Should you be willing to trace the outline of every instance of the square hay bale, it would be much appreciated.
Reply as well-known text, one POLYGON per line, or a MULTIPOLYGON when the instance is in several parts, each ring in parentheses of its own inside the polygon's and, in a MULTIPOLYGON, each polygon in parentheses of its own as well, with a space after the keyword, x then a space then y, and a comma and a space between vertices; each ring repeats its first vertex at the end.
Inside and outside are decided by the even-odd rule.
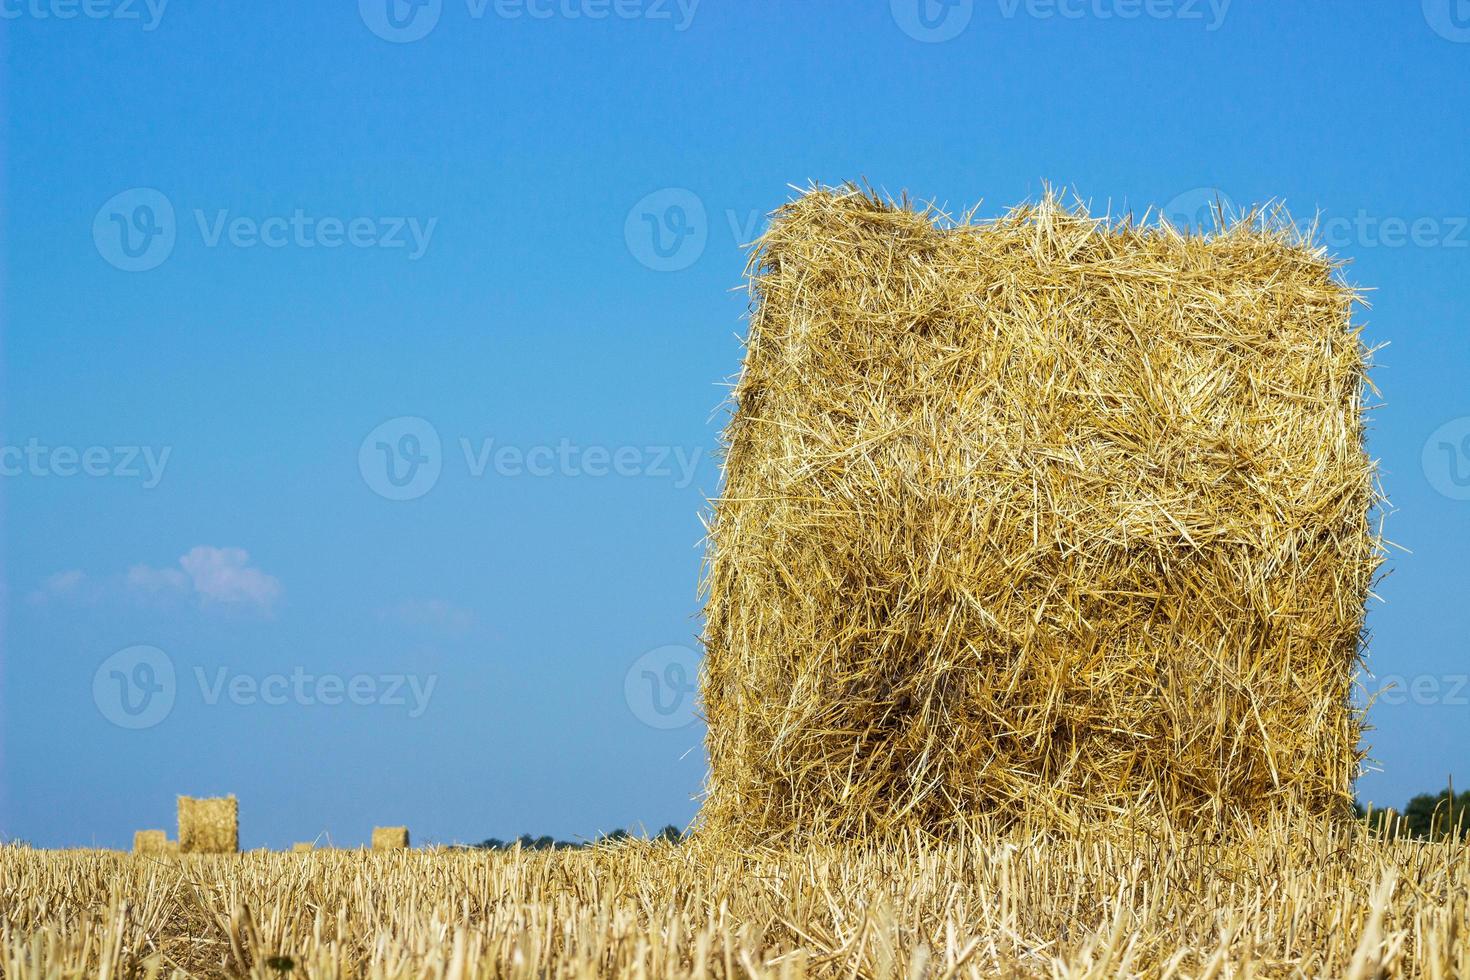
POLYGON ((238 851, 238 806, 236 798, 232 795, 218 798, 192 798, 185 796, 178 796, 178 831, 180 850, 185 853, 234 853, 238 851))
POLYGON ((813 190, 781 209, 751 258, 752 322, 725 438, 724 484, 709 521, 702 686, 710 769, 702 826, 739 841, 953 832, 982 818, 1066 828, 1121 819, 1211 831, 1274 813, 1342 813, 1360 760, 1360 717, 1351 704, 1367 595, 1382 553, 1372 514, 1380 497, 1362 438, 1369 355, 1351 318, 1358 294, 1339 280, 1336 263, 1273 214, 1251 214, 1209 237, 1092 216, 1047 197, 992 221, 952 220, 850 188, 813 190))
POLYGON ((168 853, 168 847, 169 843, 166 831, 162 830, 151 829, 135 831, 132 849, 133 854, 157 854, 168 853))
POLYGON ((371 844, 372 850, 382 850, 405 849, 409 847, 409 832, 407 827, 374 827, 372 833, 371 844))
POLYGON ((297 842, 292 845, 292 853, 303 853, 310 852, 316 849, 314 844, 310 842, 297 842))

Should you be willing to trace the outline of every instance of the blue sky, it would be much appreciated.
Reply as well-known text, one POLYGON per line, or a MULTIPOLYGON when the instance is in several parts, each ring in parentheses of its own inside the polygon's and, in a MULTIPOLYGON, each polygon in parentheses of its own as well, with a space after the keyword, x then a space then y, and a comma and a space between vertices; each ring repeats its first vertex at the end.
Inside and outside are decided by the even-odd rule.
POLYGON ((1396 508, 1387 529, 1400 546, 1371 615, 1373 668, 1419 688, 1377 708, 1364 796, 1386 804, 1470 774, 1470 610, 1466 550, 1470 508, 1470 183, 1470 146, 1455 112, 1470 92, 1470 6, 1459 0, 1396 3, 1240 0, 1022 0, 736 3, 720 0, 373 0, 316 4, 3 0, 3 346, 3 834, 45 844, 125 845, 135 827, 172 827, 174 794, 238 793, 246 847, 319 838, 355 845, 377 824, 408 824, 422 841, 549 833, 564 837, 690 820, 703 771, 702 732, 685 689, 696 659, 702 502, 717 490, 717 410, 740 357, 742 243, 796 185, 864 177, 877 187, 993 214, 1055 182, 1113 211, 1283 199, 1296 213, 1322 212, 1353 281, 1374 288, 1366 335, 1383 344, 1370 444, 1396 508))

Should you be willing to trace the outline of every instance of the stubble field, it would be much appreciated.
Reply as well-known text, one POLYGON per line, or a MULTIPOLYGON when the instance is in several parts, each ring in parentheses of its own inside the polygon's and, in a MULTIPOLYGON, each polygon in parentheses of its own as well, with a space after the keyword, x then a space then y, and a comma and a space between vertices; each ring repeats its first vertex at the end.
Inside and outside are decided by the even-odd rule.
POLYGON ((735 854, 700 840, 679 844, 635 842, 581 850, 488 852, 460 850, 265 852, 220 856, 134 856, 115 852, 0 849, 0 966, 7 980, 186 976, 282 978, 683 977, 1274 976, 1470 976, 1470 851, 1463 844, 1373 840, 1351 831, 1295 833, 1277 829, 1231 844, 979 834, 967 843, 735 854))

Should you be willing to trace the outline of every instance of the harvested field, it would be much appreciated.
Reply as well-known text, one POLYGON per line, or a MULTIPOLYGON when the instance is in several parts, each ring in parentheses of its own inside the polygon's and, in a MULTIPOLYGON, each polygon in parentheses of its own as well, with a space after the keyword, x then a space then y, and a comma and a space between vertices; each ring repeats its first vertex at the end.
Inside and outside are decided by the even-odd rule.
POLYGON ((1084 837, 1063 841, 1013 834, 934 847, 826 848, 738 856, 690 845, 636 842, 580 851, 316 851, 305 859, 275 852, 160 859, 109 852, 0 849, 0 939, 6 980, 183 974, 222 978, 295 976, 318 977, 761 977, 1204 976, 1470 976, 1470 848, 1454 845, 1275 832, 1233 846, 1147 843, 1084 837))

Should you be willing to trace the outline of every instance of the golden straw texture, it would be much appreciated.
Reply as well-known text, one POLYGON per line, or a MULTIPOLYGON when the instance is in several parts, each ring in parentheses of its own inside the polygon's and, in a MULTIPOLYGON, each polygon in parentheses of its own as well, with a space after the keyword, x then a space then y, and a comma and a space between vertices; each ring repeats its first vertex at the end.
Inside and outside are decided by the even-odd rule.
POLYGON ((158 854, 167 853, 169 849, 166 830, 139 830, 134 833, 132 850, 134 854, 158 854))
POLYGON ((375 827, 372 832, 371 845, 373 850, 405 849, 409 847, 409 832, 407 827, 375 827))
POLYGON ((746 843, 816 836, 860 838, 905 829, 944 836, 980 814, 1070 827, 1122 817, 1183 828, 1218 828, 1273 812, 1342 813, 1359 763, 1360 718, 1349 700, 1359 660, 1365 601, 1382 552, 1372 515, 1378 492, 1362 436, 1368 354, 1351 319, 1357 293, 1339 281, 1333 261, 1274 216, 1250 215, 1210 238, 1093 216, 1048 197, 990 222, 951 221, 852 189, 814 189, 780 210, 751 258, 753 318, 727 430, 724 486, 709 521, 703 690, 711 771, 702 826, 746 843))
POLYGON ((1470 967, 1470 846, 1279 825, 1231 842, 1175 848, 1105 833, 975 836, 937 844, 848 844, 742 854, 715 844, 630 841, 592 848, 374 852, 326 849, 308 857, 266 852, 160 860, 108 852, 0 848, 0 970, 7 980, 620 980, 901 980, 1283 978, 1466 978, 1470 967))
POLYGON ((194 798, 178 796, 178 828, 180 849, 186 853, 233 853, 238 851, 238 805, 235 796, 215 798, 194 798))

